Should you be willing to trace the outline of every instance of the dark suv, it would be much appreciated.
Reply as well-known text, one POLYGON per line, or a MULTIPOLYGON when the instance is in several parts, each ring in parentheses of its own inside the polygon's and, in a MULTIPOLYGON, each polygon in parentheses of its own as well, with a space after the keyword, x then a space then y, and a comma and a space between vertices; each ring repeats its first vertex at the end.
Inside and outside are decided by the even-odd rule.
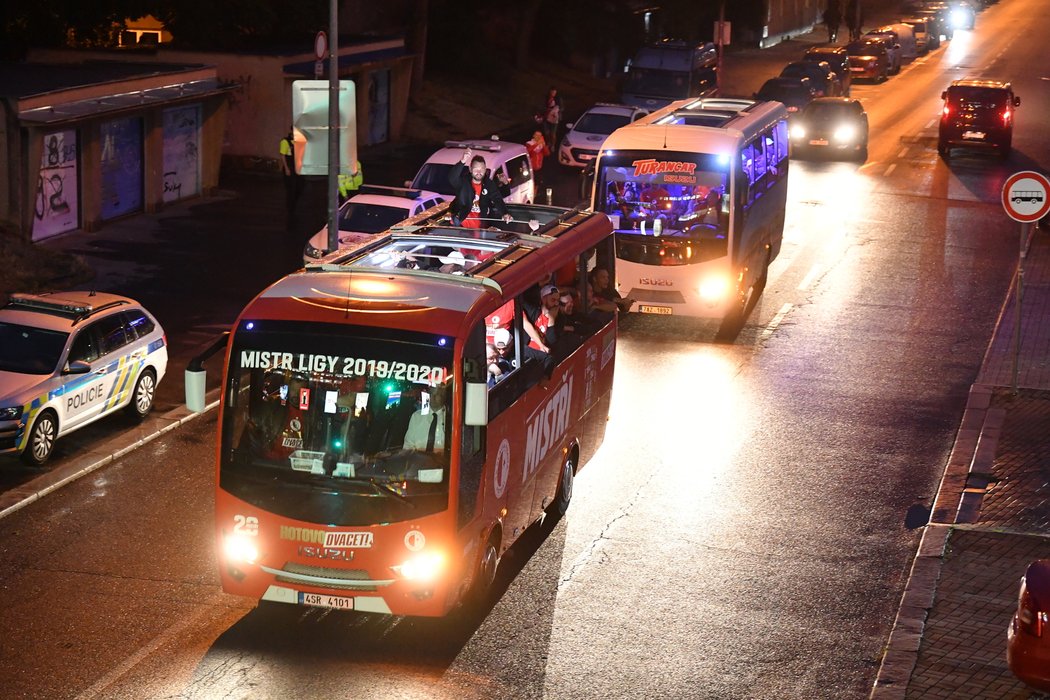
POLYGON ((1020 105, 1020 98, 1014 95, 1010 82, 974 79, 964 79, 952 82, 942 94, 944 101, 939 127, 938 152, 943 158, 948 158, 952 147, 996 148, 1003 159, 1011 153, 1015 109, 1020 105))

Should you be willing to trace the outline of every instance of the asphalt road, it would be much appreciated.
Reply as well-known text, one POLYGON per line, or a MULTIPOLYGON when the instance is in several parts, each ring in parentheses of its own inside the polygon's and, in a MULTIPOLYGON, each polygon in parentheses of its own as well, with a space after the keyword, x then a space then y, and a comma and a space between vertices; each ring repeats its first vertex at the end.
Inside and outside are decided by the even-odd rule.
MULTIPOLYGON (((980 16, 977 33, 960 32, 948 47, 908 67, 885 85, 854 88, 869 112, 873 139, 867 164, 792 161, 785 246, 742 332, 729 343, 709 324, 632 315, 623 322, 607 442, 577 478, 573 504, 564 520, 532 529, 504 561, 499 598, 490 610, 434 621, 319 612, 231 598, 218 589, 212 517, 214 414, 203 417, 4 519, 0 534, 0 582, 5 594, 0 679, 8 697, 152 697, 579 698, 636 697, 762 698, 867 697, 893 617, 926 508, 930 505, 1016 260, 1018 230, 1001 211, 998 191, 1008 173, 1050 161, 1050 147, 1036 117, 1050 109, 1044 78, 1050 73, 1020 0, 1004 1, 980 16), (946 165, 935 153, 939 91, 960 72, 1012 75, 1022 100, 1012 160, 960 155, 946 165)), ((282 203, 260 196, 259 216, 202 229, 192 209, 172 217, 140 245, 102 253, 143 260, 131 270, 114 262, 111 279, 151 295, 178 354, 229 321, 265 277, 277 278, 298 243, 270 230, 282 203), (191 238, 216 255, 209 260, 182 248, 191 238), (164 256, 141 248, 155 243, 164 256)))

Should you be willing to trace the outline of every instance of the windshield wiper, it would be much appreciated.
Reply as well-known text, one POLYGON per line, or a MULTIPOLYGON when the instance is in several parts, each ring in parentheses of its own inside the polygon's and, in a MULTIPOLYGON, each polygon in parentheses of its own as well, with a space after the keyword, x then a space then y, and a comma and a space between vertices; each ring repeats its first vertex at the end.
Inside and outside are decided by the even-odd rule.
POLYGON ((361 482, 369 483, 378 494, 383 495, 391 495, 401 500, 412 508, 416 508, 416 504, 408 497, 401 493, 388 483, 379 481, 374 477, 353 477, 349 480, 361 482))

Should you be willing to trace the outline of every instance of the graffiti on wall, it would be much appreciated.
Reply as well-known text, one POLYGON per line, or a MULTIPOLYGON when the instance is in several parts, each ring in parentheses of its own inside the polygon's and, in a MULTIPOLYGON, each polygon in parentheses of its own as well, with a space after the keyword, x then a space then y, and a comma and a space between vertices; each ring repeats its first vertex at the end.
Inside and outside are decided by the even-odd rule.
POLYGON ((74 129, 47 134, 44 138, 44 145, 36 187, 32 236, 34 241, 78 228, 79 219, 77 133, 74 129))
POLYGON ((200 190, 199 146, 200 130, 200 105, 166 109, 163 113, 163 202, 171 202, 198 194, 200 190))

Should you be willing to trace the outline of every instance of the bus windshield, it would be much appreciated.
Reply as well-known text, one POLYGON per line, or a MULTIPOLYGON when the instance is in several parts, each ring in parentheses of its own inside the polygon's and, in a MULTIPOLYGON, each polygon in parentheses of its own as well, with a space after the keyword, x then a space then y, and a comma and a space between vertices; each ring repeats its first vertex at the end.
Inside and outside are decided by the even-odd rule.
POLYGON ((220 486, 235 496, 270 512, 303 521, 333 525, 362 525, 398 521, 439 512, 447 508, 450 460, 452 340, 422 334, 344 326, 261 321, 241 324, 230 357, 222 431, 220 486))
POLYGON ((657 265, 695 264, 727 255, 728 248, 730 199, 728 195, 730 174, 728 160, 705 154, 665 152, 619 153, 603 156, 598 165, 594 209, 606 213, 612 221, 616 232, 618 257, 634 262, 657 265))

